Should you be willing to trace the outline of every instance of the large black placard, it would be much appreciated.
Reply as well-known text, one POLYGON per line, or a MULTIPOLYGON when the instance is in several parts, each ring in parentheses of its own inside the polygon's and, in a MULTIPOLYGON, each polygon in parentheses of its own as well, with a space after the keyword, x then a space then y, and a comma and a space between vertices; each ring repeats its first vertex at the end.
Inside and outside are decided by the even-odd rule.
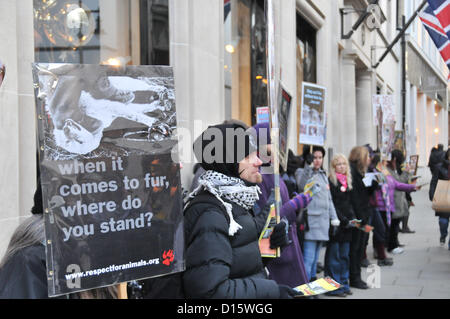
POLYGON ((139 66, 116 67, 95 65, 33 64, 33 71, 38 119, 39 152, 41 179, 45 217, 46 244, 49 297, 107 286, 127 281, 163 275, 184 270, 184 244, 180 174, 179 164, 175 161, 177 142, 173 134, 176 127, 175 93, 171 67, 139 66))

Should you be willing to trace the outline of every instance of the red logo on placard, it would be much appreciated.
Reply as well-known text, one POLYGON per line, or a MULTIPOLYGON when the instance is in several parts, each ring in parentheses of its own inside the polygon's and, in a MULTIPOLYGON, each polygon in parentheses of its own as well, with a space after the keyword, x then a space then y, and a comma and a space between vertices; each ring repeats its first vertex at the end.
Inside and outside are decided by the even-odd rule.
POLYGON ((162 254, 163 259, 164 259, 162 263, 167 266, 168 266, 172 263, 174 259, 174 255, 173 250, 167 250, 169 251, 164 251, 163 256, 162 254))

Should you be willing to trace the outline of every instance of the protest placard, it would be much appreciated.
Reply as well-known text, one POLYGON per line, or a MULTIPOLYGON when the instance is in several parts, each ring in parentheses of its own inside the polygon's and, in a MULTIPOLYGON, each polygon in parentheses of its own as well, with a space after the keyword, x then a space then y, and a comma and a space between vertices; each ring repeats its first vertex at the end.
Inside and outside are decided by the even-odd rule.
POLYGON ((176 151, 177 142, 173 134, 176 127, 175 93, 171 67, 139 66, 116 67, 95 65, 33 64, 33 72, 38 120, 40 178, 43 192, 43 206, 45 213, 46 257, 49 296, 56 296, 115 284, 123 282, 168 274, 184 270, 184 244, 180 174, 179 164, 173 161, 171 152, 176 151))
POLYGON ((326 131, 326 105, 325 101, 326 95, 326 88, 318 85, 306 82, 302 82, 302 100, 301 109, 300 132, 299 140, 300 144, 304 144, 324 146, 325 145, 326 131))
POLYGON ((281 165, 285 171, 287 170, 288 152, 288 147, 287 143, 288 141, 289 123, 289 119, 288 119, 291 106, 292 97, 283 87, 280 83, 279 88, 279 96, 278 123, 280 140, 279 141, 279 160, 281 165))

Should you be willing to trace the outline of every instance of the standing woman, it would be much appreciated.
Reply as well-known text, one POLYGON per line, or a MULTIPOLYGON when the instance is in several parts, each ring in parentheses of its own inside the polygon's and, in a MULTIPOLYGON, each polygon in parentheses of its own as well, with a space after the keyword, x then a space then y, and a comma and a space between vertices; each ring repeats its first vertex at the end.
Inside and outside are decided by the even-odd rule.
MULTIPOLYGON (((391 226, 390 226, 388 243, 388 252, 395 254, 401 254, 403 251, 398 240, 398 234, 400 230, 400 222, 409 215, 409 207, 405 192, 396 190, 394 193, 395 210, 392 214, 391 226)), ((401 183, 408 183, 412 175, 409 171, 409 165, 403 171, 401 167, 405 160, 403 153, 399 150, 393 150, 392 152, 391 161, 388 162, 387 169, 390 175, 397 181, 401 183)))
POLYGON ((349 285, 349 267, 350 261, 349 257, 350 245, 352 235, 351 231, 354 225, 351 221, 355 219, 355 216, 351 202, 352 181, 348 161, 346 157, 342 154, 338 154, 332 159, 329 178, 330 186, 330 190, 337 215, 340 221, 340 226, 335 230, 330 232, 330 239, 328 243, 325 258, 325 275, 333 278, 343 286, 337 290, 328 294, 331 295, 344 297, 348 294, 352 294, 349 285))
MULTIPOLYGON (((361 220, 361 225, 363 226, 367 224, 372 213, 372 209, 369 204, 370 195, 377 186, 376 182, 374 180, 371 187, 366 187, 363 180, 371 161, 369 156, 369 152, 367 148, 363 146, 357 146, 352 149, 349 158, 352 182, 353 190, 350 197, 352 205, 356 218, 361 220)), ((350 246, 350 265, 349 272, 350 286, 360 289, 367 289, 368 287, 366 283, 361 279, 361 261, 363 257, 365 248, 365 237, 363 236, 363 232, 355 228, 351 230, 352 236, 350 246)))
MULTIPOLYGON (((387 236, 385 239, 384 243, 378 243, 376 246, 376 250, 378 257, 378 266, 392 265, 392 261, 387 261, 387 258, 385 254, 385 244, 389 244, 389 238, 393 236, 391 233, 392 217, 396 211, 396 207, 394 197, 394 191, 412 192, 421 188, 413 184, 406 184, 398 182, 387 169, 386 163, 382 162, 377 168, 383 175, 383 180, 373 199, 377 210, 379 211, 385 225, 387 236)), ((398 219, 398 224, 401 222, 398 219)))
POLYGON ((297 183, 299 192, 302 192, 309 180, 314 179, 315 183, 320 187, 320 191, 311 202, 308 207, 307 214, 307 221, 310 229, 305 232, 305 237, 303 250, 304 263, 309 281, 316 276, 316 267, 322 243, 329 240, 330 219, 333 226, 339 226, 339 220, 337 216, 331 195, 328 179, 326 173, 323 169, 323 159, 325 155, 325 148, 318 146, 313 146, 313 158, 312 166, 305 165, 304 169, 298 169, 296 172, 297 183))
MULTIPOLYGON (((434 194, 437 186, 438 180, 450 180, 450 147, 445 154, 444 160, 436 165, 435 169, 430 186, 429 197, 430 195, 430 200, 433 200, 434 194)), ((446 238, 448 234, 448 227, 449 223, 450 211, 448 212, 435 212, 436 216, 440 217, 439 218, 440 234, 440 244, 443 246, 445 243, 446 238)), ((450 251, 450 239, 447 246, 450 251)))

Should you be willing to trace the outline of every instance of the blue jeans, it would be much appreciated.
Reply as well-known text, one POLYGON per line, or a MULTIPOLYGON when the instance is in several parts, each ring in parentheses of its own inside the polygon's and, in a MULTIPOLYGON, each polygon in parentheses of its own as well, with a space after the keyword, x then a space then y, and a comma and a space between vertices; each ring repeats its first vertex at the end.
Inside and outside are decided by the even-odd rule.
POLYGON ((327 246, 325 257, 325 275, 331 277, 339 283, 340 283, 342 287, 330 294, 337 293, 346 292, 350 291, 349 284, 349 273, 350 259, 349 255, 350 247, 350 242, 329 242, 327 246))
MULTIPOLYGON (((448 234, 449 218, 450 217, 439 217, 439 223, 441 238, 446 238, 448 234)), ((450 239, 448 245, 449 249, 450 249, 450 239)))
POLYGON ((308 279, 308 281, 311 281, 311 278, 316 276, 317 268, 317 262, 320 252, 321 245, 321 241, 309 240, 305 240, 303 250, 304 248, 303 255, 305 268, 308 279))

